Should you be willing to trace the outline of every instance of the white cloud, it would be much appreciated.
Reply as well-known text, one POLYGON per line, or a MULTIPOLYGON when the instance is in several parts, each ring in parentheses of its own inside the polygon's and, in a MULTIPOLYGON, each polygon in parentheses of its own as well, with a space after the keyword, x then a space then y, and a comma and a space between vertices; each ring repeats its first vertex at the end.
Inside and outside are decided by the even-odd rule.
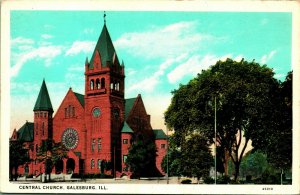
POLYGON ((51 60, 62 53, 62 46, 50 46, 44 47, 45 46, 37 48, 24 53, 20 54, 18 59, 15 64, 16 65, 13 65, 10 71, 11 71, 11 76, 13 77, 17 76, 20 70, 26 62, 32 59, 36 58, 40 58, 45 60, 45 65, 48 66, 51 64, 51 60))
MULTIPOLYGON (((192 75, 194 76, 202 70, 208 69, 210 66, 215 64, 219 60, 224 61, 228 58, 232 58, 232 54, 226 54, 222 56, 219 56, 208 54, 204 56, 199 55, 195 55, 191 56, 188 60, 178 65, 177 67, 167 74, 168 79, 170 83, 175 83, 181 80, 184 76, 188 75, 192 75)), ((240 61, 242 57, 242 55, 237 55, 237 56, 233 58, 238 61, 240 61)))
POLYGON ((72 44, 71 48, 68 49, 65 54, 67 56, 71 55, 75 55, 81 52, 83 52, 87 53, 92 52, 95 46, 95 42, 93 41, 76 41, 72 44))
POLYGON ((260 61, 261 64, 266 64, 271 58, 272 60, 272 58, 277 52, 278 51, 274 50, 272 51, 268 54, 263 55, 260 61))
POLYGON ((17 45, 30 45, 34 44, 34 41, 31 39, 26 38, 22 37, 18 37, 16 38, 11 40, 12 47, 16 46, 17 45))
POLYGON ((135 69, 129 68, 127 69, 125 69, 127 77, 128 76, 130 76, 131 74, 131 76, 135 74, 137 71, 135 69))
POLYGON ((137 32, 125 33, 118 39, 114 43, 115 47, 119 50, 125 50, 130 53, 130 55, 143 57, 150 58, 161 58, 172 57, 177 56, 183 53, 190 53, 198 50, 202 45, 202 41, 207 40, 212 40, 216 37, 206 34, 202 34, 196 31, 197 22, 194 21, 190 22, 181 22, 173 24, 167 26, 162 28, 154 27, 148 31, 144 32, 137 32))
POLYGON ((40 86, 41 82, 40 84, 38 83, 25 82, 19 83, 11 82, 10 87, 11 87, 11 91, 13 91, 17 92, 21 94, 31 94, 33 92, 37 92, 40 88, 40 86))
POLYGON ((40 36, 44 39, 49 39, 53 38, 53 36, 48 34, 43 34, 40 36))
POLYGON ((277 79, 283 79, 287 76, 284 74, 276 74, 273 76, 277 79))
POLYGON ((179 62, 186 58, 187 56, 187 54, 183 54, 175 58, 170 58, 168 59, 160 65, 158 69, 152 76, 145 79, 139 82, 134 84, 129 87, 128 91, 140 90, 143 89, 143 91, 152 92, 157 84, 159 83, 160 79, 160 77, 164 75, 165 74, 165 70, 174 64, 179 62))
POLYGON ((193 56, 192 56, 185 62, 179 65, 167 75, 168 79, 170 83, 175 83, 181 79, 186 75, 190 74, 194 75, 198 73, 203 69, 207 69, 209 66, 214 64, 218 59, 213 55, 207 55, 202 58, 201 57, 200 55, 195 55, 193 56))
POLYGON ((239 62, 243 59, 243 55, 239 55, 237 56, 232 60, 239 62))

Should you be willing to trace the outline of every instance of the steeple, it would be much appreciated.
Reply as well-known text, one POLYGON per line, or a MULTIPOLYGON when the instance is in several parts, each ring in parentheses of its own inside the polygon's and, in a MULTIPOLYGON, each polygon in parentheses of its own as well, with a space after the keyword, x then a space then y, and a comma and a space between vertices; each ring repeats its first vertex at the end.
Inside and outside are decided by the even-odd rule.
POLYGON ((43 80, 41 88, 37 99, 35 104, 33 112, 34 111, 49 111, 53 112, 53 110, 51 102, 46 85, 45 80, 43 80))
POLYGON ((97 56, 97 51, 100 56, 102 67, 106 67, 108 66, 110 67, 113 63, 114 65, 115 60, 118 60, 117 57, 115 49, 112 42, 111 38, 107 29, 105 19, 104 20, 104 27, 103 25, 102 31, 100 35, 93 53, 91 60, 90 59, 89 69, 93 69, 94 67, 94 61, 96 54, 97 56))

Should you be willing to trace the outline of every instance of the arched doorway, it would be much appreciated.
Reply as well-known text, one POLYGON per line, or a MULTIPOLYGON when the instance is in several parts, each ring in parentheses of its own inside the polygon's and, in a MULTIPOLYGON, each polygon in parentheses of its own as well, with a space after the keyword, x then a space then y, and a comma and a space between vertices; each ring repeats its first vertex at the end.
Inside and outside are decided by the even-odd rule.
POLYGON ((58 174, 62 173, 63 171, 64 163, 63 165, 63 160, 58 160, 55 165, 55 173, 58 174))
POLYGON ((24 175, 27 176, 28 176, 29 172, 29 166, 26 164, 24 168, 24 175))
POLYGON ((66 164, 67 172, 68 174, 73 173, 74 173, 75 167, 75 160, 73 158, 69 158, 67 161, 67 166, 66 164))

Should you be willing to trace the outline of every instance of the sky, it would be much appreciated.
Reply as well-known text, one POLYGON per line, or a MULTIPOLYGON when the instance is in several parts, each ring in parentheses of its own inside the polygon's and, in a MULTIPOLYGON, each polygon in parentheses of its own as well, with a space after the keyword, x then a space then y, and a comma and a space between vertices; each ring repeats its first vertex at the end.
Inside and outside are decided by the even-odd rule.
MULTIPOLYGON (((216 12, 150 11, 146 12, 132 11, 107 11, 106 16, 106 24, 116 50, 119 60, 124 61, 125 67, 125 98, 131 98, 141 94, 147 111, 151 116, 152 127, 165 129, 163 117, 164 113, 171 101, 171 91, 178 88, 180 84, 186 84, 200 72, 219 61, 229 58, 239 61, 243 58, 247 61, 255 61, 274 69, 276 78, 283 81, 288 71, 292 69, 291 64, 292 14, 287 12, 216 12)), ((90 59, 104 23, 102 11, 20 11, 12 10, 10 14, 10 63, 11 105, 11 131, 15 128, 19 128, 27 121, 33 121, 33 108, 43 80, 45 79, 54 110, 56 111, 71 86, 74 92, 84 94, 84 66, 86 58, 90 59)))

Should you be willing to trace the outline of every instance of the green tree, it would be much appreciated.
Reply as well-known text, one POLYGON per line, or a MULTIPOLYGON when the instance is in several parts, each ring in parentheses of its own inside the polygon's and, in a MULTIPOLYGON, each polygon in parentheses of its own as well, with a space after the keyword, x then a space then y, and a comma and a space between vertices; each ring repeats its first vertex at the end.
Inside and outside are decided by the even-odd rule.
POLYGON ((217 120, 217 137, 216 141, 218 146, 224 149, 224 153, 228 153, 235 166, 235 180, 238 179, 240 164, 249 140, 256 135, 251 133, 259 129, 267 131, 265 123, 270 120, 269 116, 272 114, 274 107, 273 98, 277 95, 276 93, 279 85, 278 81, 274 78, 274 72, 266 66, 261 66, 253 61, 249 62, 242 60, 238 62, 228 59, 225 61, 219 61, 207 70, 203 70, 197 77, 193 79, 186 85, 180 85, 179 89, 173 91, 173 96, 171 104, 165 114, 166 124, 175 131, 176 143, 178 146, 182 146, 185 137, 195 131, 201 132, 210 139, 210 143, 214 143, 214 114, 216 106, 217 120))
POLYGON ((213 158, 210 151, 209 146, 208 140, 204 137, 196 133, 191 135, 186 138, 186 142, 182 145, 181 150, 181 157, 180 161, 182 173, 183 175, 191 177, 195 177, 199 180, 201 177, 205 177, 209 175, 209 171, 210 169, 213 165, 213 158))
POLYGON ((47 139, 42 142, 42 144, 39 149, 37 154, 37 158, 39 162, 44 162, 45 164, 45 174, 48 175, 49 175, 49 179, 51 179, 50 176, 51 173, 53 168, 58 161, 68 157, 67 155, 68 149, 60 142, 56 143, 52 140, 51 139, 47 139))
POLYGON ((28 153, 29 152, 28 149, 24 148, 23 144, 24 143, 16 140, 14 141, 10 141, 9 144, 9 177, 11 182, 13 179, 17 180, 18 172, 18 168, 19 166, 31 161, 31 160, 28 153), (13 173, 14 170, 14 175, 13 173))
POLYGON ((165 157, 164 155, 161 166, 164 172, 167 173, 168 171, 168 176, 181 176, 182 174, 180 161, 181 157, 181 153, 178 150, 169 148, 168 151, 168 158, 166 154, 165 157), (167 164, 168 162, 168 166, 167 164))
POLYGON ((275 99, 275 109, 273 109, 273 114, 269 116, 273 119, 267 124, 268 131, 267 133, 264 129, 260 129, 252 134, 255 135, 252 141, 253 148, 259 149, 266 153, 268 162, 278 169, 285 170, 290 169, 292 164, 292 101, 292 88, 293 72, 289 72, 286 77, 284 82, 280 83, 279 94, 275 99), (268 135, 266 136, 258 136, 260 135, 268 135))
POLYGON ((153 140, 148 139, 144 139, 140 137, 132 144, 129 150, 128 155, 128 156, 125 163, 133 174, 133 178, 134 177, 140 178, 142 176, 157 176, 158 172, 155 165, 156 153, 156 147, 153 140))
POLYGON ((255 151, 256 152, 250 151, 244 156, 244 157, 241 163, 240 170, 242 176, 247 177, 245 176, 250 175, 254 178, 258 178, 261 177, 262 174, 267 168, 269 166, 267 160, 267 156, 261 152, 255 151))
MULTIPOLYGON (((185 141, 180 148, 170 148, 169 157, 168 156, 169 164, 169 176, 180 176, 182 175, 190 177, 197 177, 198 181, 202 177, 208 176, 210 168, 213 166, 213 159, 209 147, 209 143, 207 139, 199 134, 195 133, 190 135, 185 138, 185 141)), ((165 156, 162 162, 162 167, 165 172, 167 172, 167 157, 165 156)), ((172 137, 170 141, 172 147, 172 137)))

